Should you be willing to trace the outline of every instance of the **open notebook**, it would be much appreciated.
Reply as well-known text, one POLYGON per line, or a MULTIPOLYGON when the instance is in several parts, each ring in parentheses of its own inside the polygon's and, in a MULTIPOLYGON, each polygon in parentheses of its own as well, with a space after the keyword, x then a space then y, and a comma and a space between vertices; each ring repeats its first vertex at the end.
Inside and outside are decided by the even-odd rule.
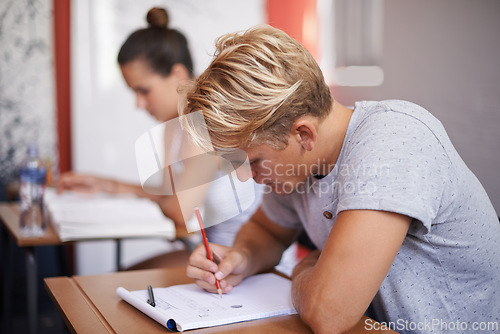
POLYGON ((177 285, 164 288, 153 288, 156 307, 151 306, 146 302, 149 298, 147 289, 134 291, 129 291, 120 286, 117 290, 117 294, 124 300, 172 331, 180 331, 221 325, 245 321, 292 314, 296 313, 291 300, 291 281, 275 274, 267 273, 252 276, 246 279, 229 293, 221 296, 207 292, 194 284, 177 285))

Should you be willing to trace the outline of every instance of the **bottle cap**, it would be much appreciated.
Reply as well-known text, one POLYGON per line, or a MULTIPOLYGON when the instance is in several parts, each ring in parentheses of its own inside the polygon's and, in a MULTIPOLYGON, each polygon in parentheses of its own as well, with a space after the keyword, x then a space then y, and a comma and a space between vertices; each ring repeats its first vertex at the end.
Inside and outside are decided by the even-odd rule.
POLYGON ((29 143, 27 149, 27 151, 28 155, 33 156, 39 155, 38 154, 38 145, 35 143, 29 143))

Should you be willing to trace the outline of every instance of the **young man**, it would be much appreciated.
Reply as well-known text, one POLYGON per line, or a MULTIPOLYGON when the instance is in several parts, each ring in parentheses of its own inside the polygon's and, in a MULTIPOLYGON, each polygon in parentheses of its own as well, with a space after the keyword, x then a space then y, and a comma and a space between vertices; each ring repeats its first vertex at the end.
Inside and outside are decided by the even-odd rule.
MULTIPOLYGON (((199 248, 192 255, 186 272, 204 289, 215 292, 215 278, 219 279, 223 292, 228 292, 246 277, 271 268, 279 261, 282 252, 304 229, 320 251, 310 253, 294 270, 292 277, 292 295, 295 307, 305 322, 317 333, 341 333, 355 325, 364 313, 402 333, 421 333, 490 332, 498 329, 500 312, 500 226, 494 209, 482 186, 458 155, 440 122, 419 106, 404 101, 358 102, 353 111, 334 100, 314 59, 302 46, 280 30, 265 26, 254 28, 240 34, 229 34, 219 38, 215 59, 189 90, 183 113, 199 112, 203 114, 213 147, 218 150, 241 149, 247 153, 255 182, 266 184, 271 191, 265 194, 261 208, 240 231, 232 248, 214 245, 212 249, 221 260, 218 265, 207 260, 203 249, 199 248)), ((197 128, 192 126, 188 129, 196 136, 197 128)))

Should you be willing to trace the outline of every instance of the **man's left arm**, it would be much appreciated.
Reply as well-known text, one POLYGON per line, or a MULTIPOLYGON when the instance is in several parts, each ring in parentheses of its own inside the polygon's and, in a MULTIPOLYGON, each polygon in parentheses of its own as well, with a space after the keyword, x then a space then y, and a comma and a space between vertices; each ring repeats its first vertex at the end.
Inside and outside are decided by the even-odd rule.
POLYGON ((305 322, 312 328, 315 333, 341 333, 353 327, 360 319, 368 307, 386 276, 396 255, 406 235, 411 221, 410 217, 390 212, 367 210, 347 210, 339 214, 321 254, 313 252, 295 267, 292 277, 292 294, 294 305, 305 322))

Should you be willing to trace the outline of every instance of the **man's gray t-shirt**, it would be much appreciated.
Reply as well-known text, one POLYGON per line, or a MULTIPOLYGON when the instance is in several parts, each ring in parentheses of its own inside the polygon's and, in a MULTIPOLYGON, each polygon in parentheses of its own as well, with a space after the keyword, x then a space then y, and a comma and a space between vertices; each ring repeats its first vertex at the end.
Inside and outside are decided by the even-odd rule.
POLYGON ((488 333, 500 331, 500 223, 484 188, 462 160, 450 141, 441 123, 423 108, 409 102, 392 100, 379 102, 357 102, 351 118, 341 152, 333 170, 321 180, 311 177, 292 194, 281 196, 266 193, 263 200, 263 210, 270 219, 280 225, 293 228, 304 228, 315 245, 322 249, 339 212, 346 210, 366 209, 396 212, 413 218, 407 235, 385 279, 367 311, 367 315, 402 333, 488 333))

